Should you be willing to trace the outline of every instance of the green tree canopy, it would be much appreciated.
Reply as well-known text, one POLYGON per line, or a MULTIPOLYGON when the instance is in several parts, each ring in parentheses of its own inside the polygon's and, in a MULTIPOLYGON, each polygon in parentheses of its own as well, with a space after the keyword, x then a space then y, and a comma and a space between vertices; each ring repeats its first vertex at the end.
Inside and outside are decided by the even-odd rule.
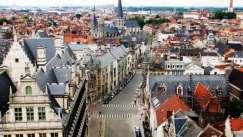
POLYGON ((228 12, 216 11, 214 14, 213 19, 222 19, 220 20, 225 19, 232 19, 236 18, 236 14, 232 12, 228 12))
POLYGON ((9 24, 11 22, 5 18, 0 18, 0 25, 3 25, 5 23, 9 24))
POLYGON ((242 114, 240 113, 243 113, 243 103, 239 100, 235 100, 237 99, 233 100, 234 101, 230 102, 229 114, 233 117, 238 117, 242 114))
POLYGON ((81 14, 77 14, 75 15, 78 20, 83 16, 81 14))
POLYGON ((135 16, 135 17, 128 19, 131 20, 136 20, 138 23, 141 29, 142 29, 145 24, 145 20, 144 22, 145 17, 143 16, 135 16))

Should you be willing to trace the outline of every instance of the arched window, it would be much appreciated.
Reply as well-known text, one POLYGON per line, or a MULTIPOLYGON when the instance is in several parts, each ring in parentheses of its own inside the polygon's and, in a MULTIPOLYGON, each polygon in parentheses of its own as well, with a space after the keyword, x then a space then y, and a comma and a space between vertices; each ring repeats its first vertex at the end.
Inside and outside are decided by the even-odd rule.
POLYGON ((183 87, 180 85, 178 85, 176 91, 177 95, 182 96, 183 94, 183 87))
POLYGON ((32 95, 32 87, 30 86, 26 86, 25 91, 26 95, 32 95))

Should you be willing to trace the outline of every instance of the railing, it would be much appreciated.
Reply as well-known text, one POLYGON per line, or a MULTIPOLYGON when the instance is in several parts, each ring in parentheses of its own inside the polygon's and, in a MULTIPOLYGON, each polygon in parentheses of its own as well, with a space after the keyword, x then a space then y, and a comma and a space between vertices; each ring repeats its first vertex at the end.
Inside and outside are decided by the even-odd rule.
POLYGON ((77 129, 81 126, 79 126, 82 122, 79 120, 84 118, 86 114, 83 110, 84 109, 86 109, 86 99, 87 95, 85 87, 86 79, 79 84, 80 87, 78 88, 76 93, 74 97, 74 100, 71 105, 70 112, 70 113, 65 116, 64 119, 63 126, 64 124, 64 137, 76 137, 78 134, 79 129, 77 129))

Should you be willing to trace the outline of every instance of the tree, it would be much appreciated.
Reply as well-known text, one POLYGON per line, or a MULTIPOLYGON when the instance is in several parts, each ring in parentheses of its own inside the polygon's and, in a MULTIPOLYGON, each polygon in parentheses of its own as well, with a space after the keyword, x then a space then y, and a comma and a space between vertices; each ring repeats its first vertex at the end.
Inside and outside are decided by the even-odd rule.
POLYGON ((145 20, 144 22, 145 17, 143 16, 138 16, 128 19, 131 20, 136 20, 138 23, 141 29, 142 29, 145 24, 145 20))
POLYGON ((213 17, 213 19, 221 19, 219 20, 226 19, 232 19, 236 18, 236 14, 233 12, 228 12, 216 11, 213 17))
POLYGON ((5 18, 0 18, 0 25, 3 25, 5 23, 10 24, 10 21, 5 18))
POLYGON ((75 15, 78 20, 81 20, 79 19, 83 16, 81 14, 77 14, 75 15))
POLYGON ((230 102, 229 114, 233 117, 238 117, 242 114, 240 113, 243 113, 243 103, 239 100, 235 100, 237 99, 233 100, 234 101, 230 102))

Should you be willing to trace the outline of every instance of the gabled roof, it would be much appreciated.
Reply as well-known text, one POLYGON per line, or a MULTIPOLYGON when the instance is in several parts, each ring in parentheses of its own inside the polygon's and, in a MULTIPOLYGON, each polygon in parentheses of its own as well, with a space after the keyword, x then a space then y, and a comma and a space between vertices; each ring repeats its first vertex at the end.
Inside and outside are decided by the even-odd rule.
POLYGON ((223 135, 223 133, 212 126, 208 124, 200 134, 199 137, 215 137, 213 136, 217 137, 215 136, 219 137, 222 137, 223 135))
POLYGON ((135 20, 128 20, 125 22, 125 26, 128 28, 136 28, 140 27, 137 21, 135 20))
POLYGON ((65 94, 66 85, 64 83, 61 83, 57 84, 49 84, 47 85, 48 91, 50 95, 59 96, 57 95, 62 96, 65 94))
POLYGON ((183 112, 179 111, 175 113, 174 116, 171 116, 170 120, 167 121, 171 122, 173 121, 172 118, 174 119, 175 128, 176 136, 181 137, 195 137, 199 135, 199 133, 203 130, 186 114, 184 113, 186 112, 183 112))
POLYGON ((243 48, 242 44, 238 42, 230 42, 229 41, 228 46, 236 51, 241 51, 243 48))
POLYGON ((68 82, 71 78, 71 68, 63 67, 59 67, 61 68, 57 68, 53 69, 53 71, 55 75, 56 79, 58 83, 64 83, 68 82))
POLYGON ((239 131, 243 132, 243 119, 242 118, 236 119, 238 118, 233 118, 231 119, 230 120, 231 126, 231 130, 234 131, 239 131))
POLYGON ((198 102, 200 107, 205 111, 207 108, 210 102, 210 98, 213 96, 207 87, 201 83, 198 83, 196 86, 194 94, 194 96, 198 102))
POLYGON ((183 117, 185 118, 176 118, 174 119, 175 125, 175 129, 177 135, 181 130, 187 121, 187 118, 183 117))
POLYGON ((110 64, 115 61, 117 60, 112 56, 113 55, 109 52, 101 56, 98 56, 97 59, 100 63, 102 68, 103 67, 104 67, 110 64))
POLYGON ((104 28, 105 35, 106 34, 114 35, 119 34, 118 28, 113 26, 107 26, 107 24, 104 28))
POLYGON ((127 54, 127 52, 124 46, 120 46, 118 47, 112 47, 110 51, 113 56, 117 59, 119 60, 121 58, 125 57, 127 54))
POLYGON ((201 109, 204 111, 208 110, 210 112, 220 112, 221 108, 220 107, 220 103, 219 105, 217 97, 212 94, 209 88, 202 84, 203 83, 198 83, 196 86, 194 93, 194 96, 196 101, 201 109))
POLYGON ((229 48, 229 46, 224 43, 220 41, 218 42, 217 42, 215 47, 218 49, 218 53, 222 56, 223 56, 227 48, 229 48))
POLYGON ((236 51, 235 54, 235 58, 243 58, 243 51, 236 51))
POLYGON ((179 110, 183 112, 190 111, 190 109, 178 96, 174 95, 175 96, 172 96, 163 102, 155 111, 156 111, 157 125, 158 126, 164 122, 165 121, 166 121, 169 116, 167 116, 168 112, 174 112, 179 111, 179 110))
POLYGON ((54 43, 54 39, 50 38, 39 38, 37 39, 24 39, 24 50, 30 59, 33 64, 36 62, 37 58, 37 47, 40 46, 40 45, 45 47, 46 49, 46 60, 47 62, 51 60, 55 55, 56 50, 55 49, 54 43))
POLYGON ((230 74, 228 80, 229 78, 229 82, 235 86, 241 89, 242 91, 243 89, 243 83, 242 85, 243 81, 243 72, 239 71, 241 70, 233 69, 230 74))
POLYGON ((226 78, 222 75, 177 75, 179 76, 171 75, 159 75, 161 76, 155 75, 150 75, 149 78, 149 87, 151 92, 151 96, 152 98, 156 97, 160 102, 164 102, 165 99, 176 94, 176 90, 179 85, 181 85, 183 88, 183 96, 192 96, 195 89, 197 83, 201 83, 208 86, 209 87, 215 91, 218 89, 216 88, 221 88, 223 91, 223 95, 226 96, 227 94, 227 85, 226 78), (163 85, 164 84, 166 88, 166 91, 162 94, 158 94, 158 88, 161 84, 163 85))

